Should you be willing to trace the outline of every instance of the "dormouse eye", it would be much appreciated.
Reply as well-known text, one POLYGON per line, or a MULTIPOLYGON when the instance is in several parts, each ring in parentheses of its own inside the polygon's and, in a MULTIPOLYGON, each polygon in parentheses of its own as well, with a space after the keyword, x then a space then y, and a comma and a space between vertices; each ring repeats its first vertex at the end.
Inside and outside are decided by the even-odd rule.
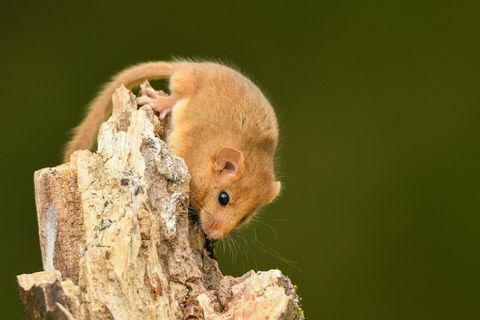
POLYGON ((226 191, 221 191, 223 192, 220 192, 218 199, 219 202, 222 206, 226 206, 229 202, 229 197, 228 193, 224 192, 226 191))

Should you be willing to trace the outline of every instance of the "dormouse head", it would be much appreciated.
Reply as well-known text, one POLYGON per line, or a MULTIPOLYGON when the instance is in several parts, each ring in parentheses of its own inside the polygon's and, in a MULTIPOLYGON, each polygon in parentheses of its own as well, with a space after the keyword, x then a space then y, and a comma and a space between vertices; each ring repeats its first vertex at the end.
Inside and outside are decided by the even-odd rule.
POLYGON ((273 170, 273 159, 246 159, 242 151, 232 147, 221 147, 213 153, 209 164, 210 176, 207 189, 200 195, 195 200, 199 209, 202 228, 208 237, 215 239, 223 237, 239 225, 246 222, 255 215, 256 209, 273 201, 280 191, 281 187, 280 182, 275 180, 273 170))

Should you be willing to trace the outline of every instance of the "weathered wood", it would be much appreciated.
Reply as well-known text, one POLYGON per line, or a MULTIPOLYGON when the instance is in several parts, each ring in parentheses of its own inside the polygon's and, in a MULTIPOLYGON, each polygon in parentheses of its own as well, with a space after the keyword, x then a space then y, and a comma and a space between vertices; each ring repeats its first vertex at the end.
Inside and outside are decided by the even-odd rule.
POLYGON ((21 300, 24 306, 26 319, 80 319, 80 304, 78 287, 69 279, 62 281, 60 271, 53 270, 18 276, 17 279, 19 287, 21 300))
POLYGON ((72 155, 70 162, 57 167, 39 170, 35 174, 36 201, 44 272, 17 276, 26 318, 43 319, 49 317, 56 319, 299 319, 303 318, 294 289, 289 279, 276 270, 256 273, 252 271, 239 278, 222 275, 215 260, 210 258, 204 248, 204 240, 202 234, 194 232, 188 217, 189 173, 183 160, 173 155, 156 133, 165 131, 162 125, 149 107, 137 108, 134 95, 122 86, 113 97, 113 114, 100 128, 97 152, 79 151, 72 155))

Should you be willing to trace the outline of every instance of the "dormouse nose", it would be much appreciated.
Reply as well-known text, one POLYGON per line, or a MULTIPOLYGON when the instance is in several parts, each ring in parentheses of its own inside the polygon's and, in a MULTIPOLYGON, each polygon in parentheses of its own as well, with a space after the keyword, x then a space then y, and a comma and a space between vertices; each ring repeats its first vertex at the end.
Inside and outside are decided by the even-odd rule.
POLYGON ((211 230, 206 230, 206 233, 208 237, 215 240, 220 238, 225 234, 221 231, 216 229, 209 229, 211 230))

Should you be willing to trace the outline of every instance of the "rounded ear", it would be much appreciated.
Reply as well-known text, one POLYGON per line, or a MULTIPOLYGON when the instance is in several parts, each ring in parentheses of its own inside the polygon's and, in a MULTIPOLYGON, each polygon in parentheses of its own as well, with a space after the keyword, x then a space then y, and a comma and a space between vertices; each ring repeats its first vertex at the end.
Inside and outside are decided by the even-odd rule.
POLYGON ((236 149, 229 147, 224 147, 219 150, 214 159, 214 167, 222 178, 232 178, 238 176, 241 172, 242 167, 243 169, 244 158, 243 153, 236 149))
POLYGON ((269 198, 269 202, 271 202, 277 197, 281 190, 281 182, 279 181, 274 181, 271 186, 269 198))

